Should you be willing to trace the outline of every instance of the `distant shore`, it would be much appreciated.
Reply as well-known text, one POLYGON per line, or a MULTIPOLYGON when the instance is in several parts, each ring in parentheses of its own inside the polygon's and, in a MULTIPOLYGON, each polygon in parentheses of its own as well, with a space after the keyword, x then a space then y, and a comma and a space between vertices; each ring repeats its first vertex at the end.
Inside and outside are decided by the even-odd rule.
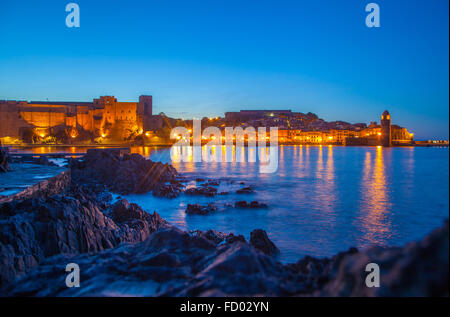
MULTIPOLYGON (((144 144, 122 143, 113 143, 109 144, 2 144, 5 146, 15 148, 26 148, 49 147, 75 147, 98 148, 106 148, 129 147, 169 147, 175 144, 173 143, 156 143, 144 144)), ((278 145, 295 146, 330 146, 353 147, 357 146, 376 147, 380 145, 347 145, 332 143, 325 143, 321 144, 315 143, 284 142, 283 142, 278 142, 278 145)), ((435 143, 419 141, 420 142, 409 144, 394 144, 390 147, 448 147, 450 143, 435 143)), ((248 148, 248 143, 246 142, 242 145, 248 148)), ((207 144, 209 142, 202 142, 202 146, 207 144)), ((267 142, 267 146, 270 146, 270 142, 267 142)))

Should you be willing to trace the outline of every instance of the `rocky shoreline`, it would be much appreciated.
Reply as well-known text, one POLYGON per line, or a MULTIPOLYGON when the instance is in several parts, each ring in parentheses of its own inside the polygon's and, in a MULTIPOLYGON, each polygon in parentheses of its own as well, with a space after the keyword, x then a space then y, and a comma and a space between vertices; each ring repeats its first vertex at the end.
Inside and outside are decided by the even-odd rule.
MULTIPOLYGON (((74 159, 69 162, 71 173, 71 184, 59 193, 50 196, 12 201, 0 205, 0 296, 266 296, 448 296, 448 266, 449 226, 447 222, 419 242, 410 243, 403 247, 389 248, 374 247, 361 251, 351 249, 329 258, 306 257, 293 264, 282 264, 277 259, 278 250, 264 230, 256 229, 251 233, 249 242, 243 236, 213 231, 182 231, 168 223, 155 212, 151 214, 124 199, 113 202, 109 191, 123 194, 148 192, 165 197, 175 197, 185 191, 183 178, 172 166, 147 160, 138 155, 121 154, 110 151, 93 150, 81 159, 74 159), (65 284, 67 263, 78 263, 81 271, 81 288, 67 288, 65 284), (380 288, 368 288, 365 284, 367 263, 378 263, 381 273, 380 288)), ((194 195, 216 195, 215 182, 208 181, 194 195)), ((197 205, 190 207, 193 213, 206 213, 215 208, 197 205)), ((265 208, 263 203, 242 201, 242 208, 265 208)), ((252 192, 252 188, 244 187, 244 192, 252 192)))

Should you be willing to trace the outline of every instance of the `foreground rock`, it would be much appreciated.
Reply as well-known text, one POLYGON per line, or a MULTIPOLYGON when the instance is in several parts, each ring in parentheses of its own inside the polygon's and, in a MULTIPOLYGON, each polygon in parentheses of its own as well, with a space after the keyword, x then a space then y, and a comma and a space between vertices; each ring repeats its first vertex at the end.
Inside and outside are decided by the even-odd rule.
POLYGON ((119 150, 109 149, 104 150, 94 149, 90 149, 82 159, 71 159, 70 164, 72 171, 72 178, 78 182, 83 183, 100 183, 105 185, 111 191, 124 195, 132 193, 145 193, 153 190, 154 194, 169 197, 176 197, 181 191, 182 186, 178 179, 179 176, 177 172, 171 165, 147 160, 139 154, 122 154, 119 150), (168 186, 169 182, 171 186, 168 186))
POLYGON ((258 229, 254 230, 250 233, 250 243, 252 246, 266 254, 270 255, 274 255, 279 253, 280 251, 279 250, 272 241, 268 238, 267 234, 264 230, 258 229))
POLYGON ((211 229, 207 231, 194 230, 190 231, 189 230, 189 234, 195 236, 200 236, 215 243, 217 245, 227 244, 231 244, 237 242, 241 242, 246 243, 246 242, 245 238, 241 235, 234 235, 233 233, 229 233, 219 232, 211 229))
MULTIPOLYGON (((195 232, 187 233, 174 228, 161 228, 151 234, 145 241, 135 244, 125 244, 94 255, 85 254, 72 257, 64 255, 48 258, 37 268, 21 279, 13 282, 3 288, 1 293, 11 296, 186 296, 399 296, 448 296, 448 251, 449 231, 447 222, 443 227, 435 231, 420 242, 409 244, 402 248, 372 248, 363 252, 352 249, 330 258, 320 259, 306 257, 294 264, 283 265, 273 257, 242 241, 227 242, 222 233, 212 232, 195 232), (79 264, 81 272, 81 288, 65 288, 65 265, 72 262, 79 264), (365 266, 372 262, 380 265, 381 281, 379 288, 367 288, 365 284, 365 266)), ((265 240, 262 232, 258 231, 253 235, 265 240)))
POLYGON ((142 241, 159 228, 169 225, 155 213, 151 215, 145 212, 138 206, 134 204, 130 204, 125 200, 117 202, 114 206, 110 206, 104 201, 100 201, 95 195, 93 190, 73 185, 66 192, 47 198, 38 198, 12 202, 0 205, 0 285, 12 280, 26 273, 47 258, 60 254, 96 253, 113 247, 123 242, 134 243, 142 241))

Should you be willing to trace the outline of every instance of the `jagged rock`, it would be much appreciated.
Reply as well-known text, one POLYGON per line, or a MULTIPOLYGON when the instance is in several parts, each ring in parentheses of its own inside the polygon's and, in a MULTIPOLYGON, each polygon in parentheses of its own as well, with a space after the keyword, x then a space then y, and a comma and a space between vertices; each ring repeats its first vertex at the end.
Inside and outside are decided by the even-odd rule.
POLYGON ((216 244, 228 243, 229 244, 237 242, 241 242, 246 243, 246 242, 245 238, 241 235, 234 235, 233 233, 229 233, 219 232, 211 229, 207 231, 195 230, 189 231, 189 234, 194 236, 194 235, 203 237, 207 239, 208 240, 212 241, 216 244))
POLYGON ((246 187, 239 189, 235 192, 238 194, 250 194, 254 192, 254 190, 250 187, 246 187))
POLYGON ((174 180, 178 177, 177 171, 170 165, 148 160, 138 154, 128 154, 120 155, 120 151, 114 151, 88 150, 86 155, 81 159, 72 159, 68 162, 72 170, 72 176, 76 181, 84 183, 92 182, 105 184, 110 191, 119 193, 123 195, 134 193, 145 193, 156 189, 157 193, 164 193, 164 189, 160 189, 161 185, 174 180))
POLYGON ((196 214, 203 215, 208 214, 212 212, 216 211, 217 208, 215 204, 211 203, 206 206, 198 205, 200 204, 188 204, 186 210, 184 211, 188 214, 196 214))
POLYGON ((448 223, 443 227, 437 230, 420 242, 409 244, 402 248, 375 248, 360 252, 355 249, 340 253, 331 258, 320 259, 306 257, 294 264, 283 265, 274 258, 257 250, 250 244, 240 242, 222 243, 226 234, 212 231, 198 231, 187 233, 172 227, 158 229, 142 242, 134 244, 126 244, 95 254, 84 254, 73 256, 63 254, 44 259, 39 267, 23 277, 4 286, 0 291, 0 296, 203 296, 211 295, 230 296, 369 296, 377 295, 416 296, 448 296, 448 223), (72 262, 79 264, 83 277, 79 288, 65 288, 65 265, 72 262), (365 283, 365 265, 373 261, 381 266, 381 282, 379 288, 366 288, 365 283))
POLYGON ((177 183, 173 184, 162 184, 158 186, 155 187, 152 192, 154 196, 161 197, 170 198, 174 198, 179 196, 181 192, 181 188, 183 187, 180 183, 177 183))
POLYGON ((250 234, 250 241, 249 241, 252 246, 268 255, 272 255, 277 254, 280 252, 279 250, 275 245, 268 237, 266 231, 265 231, 261 229, 254 229, 250 234))
POLYGON ((96 194, 81 187, 73 186, 69 192, 46 198, 37 198, 0 204, 0 285, 16 277, 24 274, 48 257, 60 254, 76 254, 90 252, 99 252, 117 245, 122 242, 128 242, 133 243, 145 240, 149 234, 159 228, 169 225, 155 213, 151 215, 145 212, 138 205, 130 204, 124 200, 116 203, 111 211, 103 210, 102 204, 96 200, 96 194))
POLYGON ((217 189, 216 188, 207 186, 208 187, 192 187, 185 190, 185 194, 193 196, 203 196, 212 197, 216 195, 217 191, 217 189))

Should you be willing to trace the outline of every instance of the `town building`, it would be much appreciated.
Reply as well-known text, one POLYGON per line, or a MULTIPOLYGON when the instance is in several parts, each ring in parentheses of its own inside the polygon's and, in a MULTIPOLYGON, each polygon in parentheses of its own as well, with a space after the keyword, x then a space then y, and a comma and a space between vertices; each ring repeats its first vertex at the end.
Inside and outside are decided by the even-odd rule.
POLYGON ((27 141, 59 137, 63 139, 67 137, 71 139, 83 138, 92 139, 98 138, 112 141, 121 142, 152 129, 152 113, 153 101, 152 96, 140 96, 138 102, 120 102, 113 96, 103 96, 90 102, 75 102, 21 101, 0 101, 0 138, 14 138, 27 141))

